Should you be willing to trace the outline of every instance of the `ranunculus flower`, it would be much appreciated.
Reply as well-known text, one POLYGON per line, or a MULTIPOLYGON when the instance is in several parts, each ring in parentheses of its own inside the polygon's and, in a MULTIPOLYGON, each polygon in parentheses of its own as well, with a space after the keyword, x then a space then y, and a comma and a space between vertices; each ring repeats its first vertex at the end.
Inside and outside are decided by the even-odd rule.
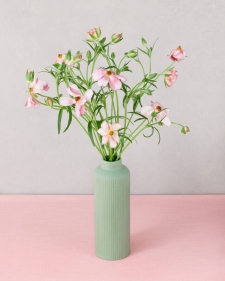
POLYGON ((102 144, 107 144, 109 141, 111 149, 116 147, 118 142, 119 142, 118 130, 122 127, 121 124, 117 123, 113 124, 108 123, 105 121, 103 121, 101 125, 101 128, 97 131, 102 137, 102 144))
POLYGON ((25 102, 25 106, 29 108, 34 107, 38 107, 39 105, 39 103, 34 100, 31 96, 29 96, 26 103, 25 102))
POLYGON ((122 34, 113 34, 111 37, 113 43, 115 44, 119 42, 123 39, 122 34))
POLYGON ((168 117, 169 110, 168 109, 162 110, 165 108, 158 102, 151 102, 151 105, 149 106, 145 106, 141 108, 141 114, 147 117, 148 118, 152 118, 152 114, 153 112, 157 114, 155 118, 156 118, 158 122, 161 121, 163 125, 167 126, 167 127, 171 125, 171 123, 168 117))
POLYGON ((171 60, 175 61, 179 61, 183 60, 185 56, 185 52, 181 47, 180 45, 177 49, 172 50, 172 53, 171 51, 170 56, 171 60))
POLYGON ((109 82, 110 88, 114 91, 116 91, 121 89, 122 85, 121 81, 125 82, 126 80, 126 78, 125 77, 120 75, 116 75, 115 72, 114 72, 110 70, 105 70, 101 68, 98 68, 93 72, 92 77, 94 81, 98 81, 98 86, 103 87, 105 87, 109 82))
POLYGON ((61 63, 65 62, 66 55, 64 54, 58 54, 58 56, 56 60, 55 59, 54 64, 63 64, 61 63))
POLYGON ((34 77, 33 83, 32 81, 29 85, 29 89, 32 94, 37 93, 41 93, 43 91, 48 91, 50 87, 49 88, 48 82, 41 80, 37 79, 39 78, 34 77))
POLYGON ((59 100, 60 104, 64 106, 69 106, 75 104, 76 104, 75 111, 76 116, 78 117, 84 115, 85 111, 85 103, 90 100, 93 94, 93 91, 90 89, 88 89, 82 97, 81 93, 79 91, 78 87, 74 84, 73 84, 69 86, 67 90, 69 94, 70 95, 74 97, 74 98, 65 97, 61 97, 59 100))
POLYGON ((94 28, 89 31, 87 33, 91 39, 91 41, 95 41, 99 39, 101 35, 101 31, 100 28, 94 28))
POLYGON ((178 72, 172 69, 171 69, 166 73, 165 77, 164 82, 165 80, 165 85, 169 87, 171 87, 173 84, 177 79, 178 75, 175 73, 178 72))

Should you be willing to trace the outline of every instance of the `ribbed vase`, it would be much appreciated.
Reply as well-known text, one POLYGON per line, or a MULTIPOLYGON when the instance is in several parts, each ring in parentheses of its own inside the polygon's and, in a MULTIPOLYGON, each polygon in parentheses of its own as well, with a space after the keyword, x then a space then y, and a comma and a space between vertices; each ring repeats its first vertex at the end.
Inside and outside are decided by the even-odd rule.
POLYGON ((117 260, 122 259, 128 256, 130 252, 130 173, 128 168, 122 164, 121 160, 114 162, 109 162, 102 160, 102 164, 95 169, 94 176, 94 202, 95 224, 95 254, 100 258, 107 260, 117 260))

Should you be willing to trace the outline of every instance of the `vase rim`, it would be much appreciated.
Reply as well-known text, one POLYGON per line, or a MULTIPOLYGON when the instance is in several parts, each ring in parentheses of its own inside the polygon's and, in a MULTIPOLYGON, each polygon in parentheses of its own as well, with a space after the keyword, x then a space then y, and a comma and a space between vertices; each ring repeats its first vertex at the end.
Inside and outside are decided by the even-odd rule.
POLYGON ((112 170, 119 169, 122 165, 122 159, 120 159, 116 161, 111 162, 107 161, 106 161, 102 159, 101 167, 104 169, 108 170, 112 170))

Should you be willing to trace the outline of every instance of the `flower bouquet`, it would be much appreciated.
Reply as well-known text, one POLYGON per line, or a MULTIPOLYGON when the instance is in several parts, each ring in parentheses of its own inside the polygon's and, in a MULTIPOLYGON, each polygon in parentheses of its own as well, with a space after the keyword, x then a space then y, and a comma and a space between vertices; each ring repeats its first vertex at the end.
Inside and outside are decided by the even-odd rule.
POLYGON ((102 165, 95 170, 95 217, 96 255, 105 259, 119 259, 125 257, 129 254, 129 196, 130 192, 129 177, 129 170, 121 162, 121 156, 129 146, 142 132, 144 137, 151 137, 155 132, 160 140, 160 129, 175 124, 181 127, 181 132, 185 134, 190 131, 188 127, 178 123, 169 121, 169 109, 157 101, 152 101, 147 105, 142 105, 142 99, 144 95, 152 96, 158 80, 162 76, 166 87, 171 87, 178 77, 177 72, 174 68, 175 63, 182 61, 185 57, 185 52, 180 46, 172 51, 169 57, 173 62, 161 72, 156 74, 152 70, 152 56, 155 46, 155 42, 150 48, 145 39, 141 39, 142 47, 125 52, 123 57, 118 61, 115 53, 110 50, 113 45, 119 43, 123 38, 123 34, 113 34, 108 42, 105 37, 101 38, 101 28, 94 28, 88 32, 89 39, 84 40, 90 47, 85 56, 78 50, 74 55, 70 50, 64 54, 59 54, 51 67, 45 68, 44 72, 48 73, 54 77, 56 87, 54 96, 50 96, 45 93, 50 89, 48 82, 41 80, 31 71, 26 71, 26 80, 28 84, 29 97, 25 105, 27 107, 37 107, 41 105, 58 111, 58 133, 60 133, 62 116, 66 113, 68 117, 68 123, 63 132, 67 131, 74 119, 80 125, 100 154, 103 160, 102 165), (132 72, 129 65, 131 59, 138 64, 143 75, 141 80, 134 86, 128 86, 125 72, 132 72), (140 53, 148 59, 148 69, 145 69, 139 55, 140 53), (96 67, 99 57, 103 57, 106 62, 102 65, 96 67), (62 94, 60 88, 62 84, 66 85, 67 91, 62 94), (148 134, 144 134, 144 130, 151 130, 148 134), (115 226, 115 220, 120 224, 115 226), (103 203, 108 201, 107 206, 103 203))

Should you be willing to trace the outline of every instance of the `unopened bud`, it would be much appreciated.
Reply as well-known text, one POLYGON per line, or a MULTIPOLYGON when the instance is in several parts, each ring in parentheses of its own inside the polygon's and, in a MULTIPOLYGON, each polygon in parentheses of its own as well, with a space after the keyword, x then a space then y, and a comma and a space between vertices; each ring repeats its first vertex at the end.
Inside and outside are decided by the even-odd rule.
POLYGON ((119 42, 123 39, 122 34, 123 33, 119 34, 113 34, 111 37, 113 43, 115 44, 119 42))
POLYGON ((138 55, 137 52, 138 51, 132 50, 127 53, 125 53, 125 56, 129 58, 134 58, 138 55))
POLYGON ((54 102, 52 98, 48 97, 45 101, 48 106, 52 107, 52 106, 54 102))
POLYGON ((25 78, 27 82, 28 83, 33 82, 34 78, 34 71, 30 71, 30 73, 27 69, 25 78))

